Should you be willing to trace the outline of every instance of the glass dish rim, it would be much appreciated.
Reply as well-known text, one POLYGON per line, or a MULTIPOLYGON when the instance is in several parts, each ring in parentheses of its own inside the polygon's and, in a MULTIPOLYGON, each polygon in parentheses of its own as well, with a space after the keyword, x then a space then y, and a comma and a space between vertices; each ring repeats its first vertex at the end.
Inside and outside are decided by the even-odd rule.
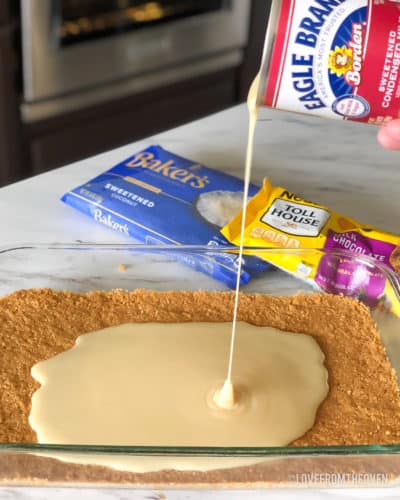
POLYGON ((0 453, 19 453, 23 452, 34 453, 52 453, 57 452, 61 453, 98 454, 114 454, 118 455, 125 454, 143 456, 174 456, 191 457, 195 456, 216 457, 263 457, 267 458, 287 456, 292 457, 324 455, 329 456, 379 455, 383 454, 394 455, 400 454, 400 444, 390 445, 343 445, 299 447, 295 446, 273 447, 219 447, 215 446, 201 447, 173 446, 102 445, 55 444, 21 443, 10 442, 12 443, 0 443, 0 453))
MULTIPOLYGON (((36 243, 20 243, 13 245, 12 243, 0 245, 0 255, 10 252, 21 250, 65 250, 70 251, 81 250, 110 251, 125 251, 129 250, 134 252, 151 253, 155 253, 159 252, 164 253, 188 253, 192 252, 201 254, 210 253, 218 254, 226 252, 239 253, 239 247, 234 245, 217 245, 219 246, 203 245, 150 244, 132 243, 103 243, 79 242, 45 243, 40 242, 36 243)), ((378 268, 388 279, 395 293, 398 300, 400 301, 400 277, 389 267, 384 263, 379 261, 368 255, 351 252, 338 248, 290 248, 258 246, 245 246, 243 250, 246 255, 255 252, 262 252, 266 254, 295 255, 306 255, 314 252, 335 257, 341 257, 360 261, 371 267, 378 268)), ((316 291, 325 292, 315 284, 316 291)), ((300 281, 301 277, 292 275, 300 281)))
MULTIPOLYGON (((233 457, 250 456, 267 458, 312 456, 319 455, 333 456, 376 455, 386 454, 391 455, 400 454, 400 444, 384 445, 377 444, 369 445, 344 445, 299 447, 295 446, 273 447, 218 447, 142 446, 62 444, 47 444, 10 442, 0 444, 0 453, 51 453, 57 452, 87 454, 107 454, 118 455, 125 454, 141 456, 160 456, 233 457)), ((183 245, 124 243, 65 242, 61 243, 10 243, 0 245, 0 261, 2 254, 24 250, 56 250, 74 251, 81 250, 104 251, 129 251, 141 253, 208 253, 239 252, 239 247, 232 245, 221 245, 217 246, 201 245, 183 245)), ((385 264, 376 260, 368 255, 355 253, 340 249, 302 248, 292 249, 276 247, 245 246, 244 253, 262 252, 266 254, 302 255, 315 252, 338 257, 344 257, 360 261, 369 266, 379 268, 388 279, 400 301, 400 280, 397 274, 385 264)))

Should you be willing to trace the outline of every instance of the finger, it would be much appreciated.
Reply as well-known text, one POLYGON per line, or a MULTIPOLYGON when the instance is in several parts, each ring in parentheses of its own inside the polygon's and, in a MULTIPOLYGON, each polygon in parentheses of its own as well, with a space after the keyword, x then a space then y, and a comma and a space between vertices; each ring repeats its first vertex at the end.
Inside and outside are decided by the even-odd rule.
POLYGON ((380 128, 378 135, 378 140, 381 145, 386 148, 392 150, 400 150, 400 119, 394 119, 389 122, 380 128))

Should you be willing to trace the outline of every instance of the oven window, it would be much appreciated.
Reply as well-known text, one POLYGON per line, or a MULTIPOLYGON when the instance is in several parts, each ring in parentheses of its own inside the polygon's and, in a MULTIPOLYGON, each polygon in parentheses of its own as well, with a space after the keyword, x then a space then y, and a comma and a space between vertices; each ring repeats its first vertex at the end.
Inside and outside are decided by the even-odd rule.
POLYGON ((229 8, 231 0, 169 0, 149 1, 127 0, 60 0, 58 16, 59 20, 58 37, 61 46, 66 46, 103 37, 113 36, 130 31, 193 16, 229 8))

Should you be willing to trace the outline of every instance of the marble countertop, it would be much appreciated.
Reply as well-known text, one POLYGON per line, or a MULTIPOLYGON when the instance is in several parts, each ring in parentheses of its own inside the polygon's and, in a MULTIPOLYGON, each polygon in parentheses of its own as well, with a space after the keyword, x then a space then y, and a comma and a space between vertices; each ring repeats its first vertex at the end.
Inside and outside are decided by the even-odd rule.
MULTIPOLYGON (((400 202, 398 187, 400 180, 400 154, 384 150, 376 143, 376 128, 348 122, 340 122, 262 109, 256 133, 254 166, 252 180, 259 183, 267 175, 275 185, 280 185, 298 193, 305 198, 322 203, 342 213, 391 231, 399 230, 400 202)), ((67 190, 102 172, 137 151, 151 144, 158 144, 176 153, 207 165, 242 177, 247 131, 247 109, 242 105, 158 135, 23 181, 0 190, 0 207, 3 242, 57 242, 68 241, 127 242, 123 237, 93 223, 59 202, 59 197, 67 190)))
MULTIPOLYGON (((273 184, 285 187, 307 199, 322 203, 344 214, 399 234, 400 208, 400 153, 385 151, 376 143, 376 128, 364 125, 326 120, 265 109, 261 111, 256 134, 253 182, 261 182, 264 177, 269 177, 273 184)), ((23 243, 88 242, 104 242, 127 243, 125 238, 91 221, 60 202, 59 198, 67 190, 102 172, 137 151, 151 144, 158 144, 176 153, 207 165, 242 177, 247 131, 247 115, 246 106, 242 105, 152 137, 0 189, 0 202, 2 247, 13 246, 23 243)), ((26 488, 4 488, 0 489, 0 498, 69 498, 73 492, 75 498, 113 499, 118 498, 171 498, 182 499, 213 498, 230 499, 249 498, 259 499, 267 497, 263 492, 163 492, 119 490, 89 490, 26 488)), ((306 492, 272 491, 267 494, 270 499, 293 498, 321 499, 328 498, 400 498, 400 489, 361 490, 361 489, 306 492)))

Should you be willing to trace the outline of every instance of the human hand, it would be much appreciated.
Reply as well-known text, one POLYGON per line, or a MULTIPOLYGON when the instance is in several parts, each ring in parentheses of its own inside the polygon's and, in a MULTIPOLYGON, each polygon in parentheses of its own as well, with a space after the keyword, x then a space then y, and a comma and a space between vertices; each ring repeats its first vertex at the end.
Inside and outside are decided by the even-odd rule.
POLYGON ((378 141, 381 145, 387 149, 394 150, 400 150, 400 119, 393 119, 384 125, 379 129, 378 136, 378 141))

